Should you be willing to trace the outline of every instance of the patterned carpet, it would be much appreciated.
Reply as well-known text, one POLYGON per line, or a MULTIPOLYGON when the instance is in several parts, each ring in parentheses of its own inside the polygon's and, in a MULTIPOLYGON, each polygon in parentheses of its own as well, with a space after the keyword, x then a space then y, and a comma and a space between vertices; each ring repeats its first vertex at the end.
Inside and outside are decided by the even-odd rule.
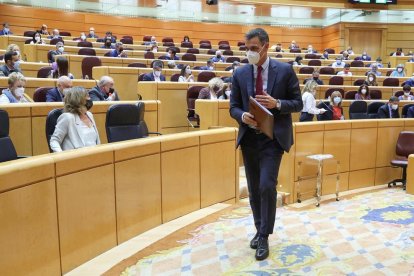
POLYGON ((271 253, 269 259, 259 262, 254 260, 254 250, 249 248, 248 243, 255 233, 251 211, 245 200, 236 208, 232 208, 213 222, 201 226, 194 230, 190 239, 180 241, 177 246, 148 256, 139 260, 136 264, 125 268, 121 275, 326 275, 414 275, 414 196, 408 195, 399 188, 379 190, 343 199, 338 202, 322 202, 320 208, 296 209, 289 207, 278 208, 274 233, 270 238, 271 253))

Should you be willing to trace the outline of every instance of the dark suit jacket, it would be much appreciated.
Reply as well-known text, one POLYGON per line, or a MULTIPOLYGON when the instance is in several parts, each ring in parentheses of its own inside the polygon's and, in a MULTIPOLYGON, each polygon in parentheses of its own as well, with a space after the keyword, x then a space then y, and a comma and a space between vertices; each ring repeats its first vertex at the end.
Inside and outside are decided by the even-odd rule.
POLYGON ((57 88, 56 86, 55 88, 48 90, 46 96, 46 102, 62 102, 63 100, 63 99, 60 93, 57 88))
MULTIPOLYGON (((267 89, 267 93, 276 99, 280 100, 281 104, 280 110, 275 108, 270 110, 274 116, 274 137, 285 151, 289 151, 293 141, 293 134, 291 112, 301 112, 303 105, 298 79, 291 65, 270 59, 267 89)), ((248 126, 242 122, 242 114, 249 111, 249 96, 254 97, 254 76, 253 65, 246 65, 238 68, 233 76, 232 88, 232 92, 230 100, 230 115, 239 122, 239 131, 237 143, 238 146, 248 128, 248 126)))
MULTIPOLYGON (((389 103, 385 104, 379 108, 377 114, 378 114, 378 118, 390 118, 389 105, 387 104, 389 103)), ((392 110, 392 118, 400 118, 400 116, 398 110, 398 109, 396 110, 392 110)))
MULTIPOLYGON (((102 92, 98 86, 96 86, 89 91, 89 95, 92 101, 105 101, 108 97, 109 96, 102 92)), ((115 96, 115 101, 119 101, 118 93, 114 92, 116 97, 115 96)))
POLYGON ((6 35, 10 35, 14 34, 10 31, 7 33, 6 34, 4 30, 0 30, 0 36, 6 35))
MULTIPOLYGON (((151 72, 146 74, 145 74, 143 78, 143 81, 155 81, 154 75, 153 72, 151 72)), ((160 77, 161 81, 166 81, 165 76, 161 74, 160 77)))
POLYGON ((410 107, 407 111, 406 119, 407 118, 414 118, 414 106, 410 107))

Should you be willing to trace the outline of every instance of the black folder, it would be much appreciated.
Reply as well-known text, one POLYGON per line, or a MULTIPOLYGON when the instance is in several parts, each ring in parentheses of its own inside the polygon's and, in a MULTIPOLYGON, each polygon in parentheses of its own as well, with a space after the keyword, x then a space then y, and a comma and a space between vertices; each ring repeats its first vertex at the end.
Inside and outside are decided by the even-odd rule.
POLYGON ((258 102, 257 100, 250 96, 249 99, 249 113, 253 115, 255 120, 257 123, 257 129, 259 130, 271 139, 273 140, 273 136, 274 118, 273 114, 265 107, 258 102))

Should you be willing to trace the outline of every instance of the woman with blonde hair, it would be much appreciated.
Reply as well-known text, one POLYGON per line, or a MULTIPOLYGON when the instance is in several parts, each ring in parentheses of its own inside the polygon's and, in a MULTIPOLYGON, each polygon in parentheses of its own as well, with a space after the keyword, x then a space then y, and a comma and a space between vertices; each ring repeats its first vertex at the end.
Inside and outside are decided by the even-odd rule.
POLYGON ((64 113, 59 117, 53 134, 50 140, 50 146, 53 151, 57 152, 91 146, 100 144, 99 134, 92 113, 88 111, 93 106, 93 102, 90 98, 88 92, 82 87, 72 87, 65 93, 64 102, 64 113))
POLYGON ((210 81, 208 83, 208 87, 206 87, 200 90, 200 91, 198 99, 217 99, 221 96, 224 83, 222 79, 218 77, 217 77, 210 79, 210 81))
POLYGON ((316 108, 316 101, 315 97, 316 93, 316 89, 318 85, 315 80, 311 80, 306 83, 303 89, 302 94, 303 108, 300 117, 299 121, 302 122, 312 121, 315 114, 322 114, 326 112, 327 111, 323 108, 319 109, 320 108, 316 108))
POLYGON ((8 84, 9 88, 2 90, 2 94, 0 96, 0 104, 9 103, 22 103, 31 102, 27 99, 26 99, 24 94, 25 90, 26 79, 25 78, 21 73, 17 72, 12 72, 8 77, 8 84))

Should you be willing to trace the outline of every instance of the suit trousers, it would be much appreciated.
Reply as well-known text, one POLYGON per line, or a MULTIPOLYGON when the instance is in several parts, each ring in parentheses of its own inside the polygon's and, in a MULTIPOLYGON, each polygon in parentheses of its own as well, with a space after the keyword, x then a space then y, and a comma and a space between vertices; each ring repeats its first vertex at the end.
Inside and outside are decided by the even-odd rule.
POLYGON ((276 206, 277 192, 276 190, 279 168, 284 151, 276 140, 272 140, 262 133, 258 133, 253 129, 248 129, 241 140, 241 147, 245 168, 249 194, 249 198, 256 228, 258 233, 265 235, 273 233, 276 213, 276 206))

